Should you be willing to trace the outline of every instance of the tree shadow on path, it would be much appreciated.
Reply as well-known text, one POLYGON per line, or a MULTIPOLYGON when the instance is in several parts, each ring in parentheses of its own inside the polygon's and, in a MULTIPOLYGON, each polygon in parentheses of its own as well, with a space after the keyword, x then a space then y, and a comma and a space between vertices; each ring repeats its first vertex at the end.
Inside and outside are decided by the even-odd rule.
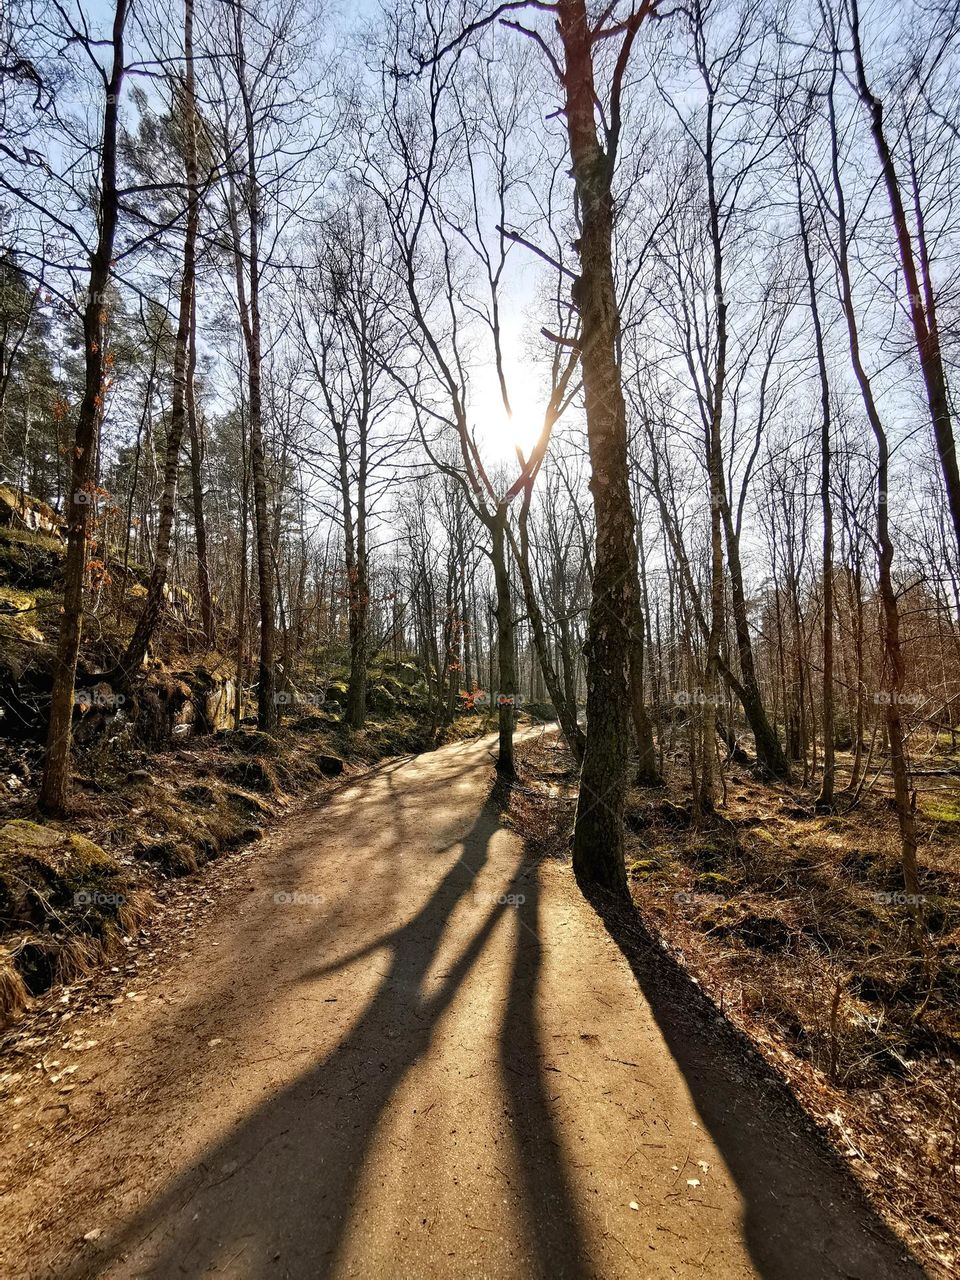
MULTIPOLYGON (((97 1261, 79 1260, 66 1275, 119 1274, 166 1277, 222 1272, 253 1277, 328 1277, 338 1268, 352 1208, 378 1124, 406 1075, 425 1054, 440 1020, 508 909, 505 896, 521 887, 521 872, 492 905, 441 979, 426 983, 450 919, 488 860, 491 840, 501 827, 502 793, 497 784, 462 842, 462 852, 418 911, 408 921, 343 959, 303 974, 303 982, 344 969, 362 957, 381 951, 386 969, 371 999, 333 1052, 242 1120, 223 1141, 208 1149, 117 1233, 108 1237, 97 1261)), ((554 1218, 552 1234, 544 1231, 540 1242, 554 1260, 564 1249, 579 1257, 573 1218, 559 1174, 554 1176, 546 1207, 554 1218)), ((510 998, 510 1023, 520 1036, 532 1036, 532 1009, 537 967, 528 965, 510 998)), ((547 1117, 544 1093, 534 1086, 525 1101, 538 1123, 547 1117)), ((560 1271, 544 1258, 543 1275, 580 1276, 579 1270, 560 1271)))
POLYGON ((831 1280, 836 1277, 876 1280, 923 1280, 925 1274, 869 1204, 852 1176, 785 1085, 751 1045, 718 1012, 688 974, 649 934, 636 911, 598 895, 591 899, 608 932, 626 958, 703 1121, 737 1185, 744 1204, 743 1234, 755 1269, 764 1280, 831 1280))
POLYGON ((499 1057, 522 1183, 525 1236, 546 1280, 589 1280, 598 1273, 591 1263, 579 1206, 570 1185, 542 1062, 544 1047, 539 1015, 538 986, 542 972, 543 952, 540 913, 540 886, 536 869, 528 867, 514 931, 514 946, 507 1002, 500 1034, 499 1057))

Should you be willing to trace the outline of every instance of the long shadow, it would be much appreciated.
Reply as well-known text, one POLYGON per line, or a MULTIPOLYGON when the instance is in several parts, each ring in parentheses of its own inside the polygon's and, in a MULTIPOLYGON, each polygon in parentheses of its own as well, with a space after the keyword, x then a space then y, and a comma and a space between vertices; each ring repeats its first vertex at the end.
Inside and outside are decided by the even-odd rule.
MULTIPOLYGON (((463 842, 463 850, 421 908, 402 926, 381 936, 367 951, 383 949, 387 970, 363 1012, 333 1052, 247 1117, 220 1143, 211 1148, 120 1231, 110 1237, 97 1260, 79 1259, 64 1277, 112 1274, 114 1267, 134 1254, 138 1275, 156 1277, 199 1275, 216 1270, 256 1277, 325 1277, 334 1272, 367 1155, 378 1124, 401 1081, 427 1050, 437 1024, 481 954, 507 907, 501 900, 494 903, 440 984, 424 985, 450 918, 488 858, 491 839, 501 827, 501 792, 496 784, 463 842)), ((328 966, 327 973, 352 963, 355 954, 328 966)))
POLYGON ((680 965, 655 942, 634 910, 599 894, 591 899, 608 932, 626 958, 673 1057, 682 1072, 696 1108, 735 1181, 744 1204, 744 1236, 757 1272, 765 1280, 826 1280, 833 1277, 855 1277, 864 1280, 923 1280, 925 1274, 865 1199, 854 1178, 826 1142, 784 1083, 742 1035, 723 1018, 680 965))
POLYGON ((576 1199, 569 1186, 559 1136, 551 1108, 542 1065, 543 1047, 539 1023, 537 994, 543 954, 540 927, 540 889, 536 868, 527 865, 528 874, 521 883, 523 899, 517 909, 509 993, 500 1034, 499 1055, 505 1091, 510 1103, 513 1134, 523 1186, 523 1209, 527 1229, 523 1234, 535 1252, 539 1271, 548 1280, 589 1280, 597 1274, 590 1262, 576 1199))

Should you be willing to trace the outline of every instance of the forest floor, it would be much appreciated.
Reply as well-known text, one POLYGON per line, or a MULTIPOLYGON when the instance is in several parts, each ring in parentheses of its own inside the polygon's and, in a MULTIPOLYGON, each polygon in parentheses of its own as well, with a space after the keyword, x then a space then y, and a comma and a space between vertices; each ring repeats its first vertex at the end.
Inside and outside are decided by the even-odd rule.
POLYGON ((0 1158, 0 1186, 5 1202, 0 1274, 21 1277, 141 1276, 326 1277, 763 1277, 771 1280, 879 1279, 922 1275, 788 1091, 659 947, 627 947, 579 895, 564 859, 531 848, 550 823, 529 825, 524 789, 492 787, 491 738, 380 764, 307 804, 255 848, 226 853, 180 892, 196 895, 185 924, 184 902, 167 902, 152 921, 150 941, 124 965, 39 1000, 5 1050, 10 1098, 0 1158))

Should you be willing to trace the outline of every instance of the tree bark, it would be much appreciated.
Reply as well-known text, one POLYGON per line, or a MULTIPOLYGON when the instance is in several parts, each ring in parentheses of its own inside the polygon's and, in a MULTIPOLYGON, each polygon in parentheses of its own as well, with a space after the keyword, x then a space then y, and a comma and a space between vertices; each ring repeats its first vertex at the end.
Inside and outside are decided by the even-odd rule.
POLYGON ((514 701, 517 690, 514 622, 506 555, 506 533, 507 507, 502 503, 496 510, 490 523, 491 553, 495 582, 498 668, 499 688, 497 692, 498 727, 499 740, 496 767, 500 776, 511 779, 515 776, 514 745, 515 708, 514 701))
POLYGON ((838 244, 837 257, 841 288, 841 301, 847 328, 851 361, 878 452, 877 491, 877 533, 879 590, 882 611, 885 678, 885 720, 894 786, 894 796, 901 838, 901 863, 906 893, 915 898, 919 897, 916 820, 910 789, 910 776, 900 709, 905 677, 905 667, 900 638, 899 608, 892 573, 894 547, 889 525, 888 498, 889 476, 889 451, 886 434, 874 396, 871 381, 862 360, 849 263, 845 203, 840 174, 838 134, 835 114, 833 81, 828 98, 833 184, 838 224, 838 244))
POLYGON ((216 639, 216 628, 213 607, 209 566, 203 484, 204 445, 197 413, 195 380, 196 362, 196 288, 193 289, 192 314, 186 378, 186 401, 190 448, 192 499, 194 518, 201 626, 206 644, 212 648, 216 639))
MULTIPOLYGON (((600 888, 625 900, 628 896, 624 859, 623 817, 630 746, 630 624, 635 615, 636 554, 628 472, 625 407, 618 358, 619 311, 612 266, 613 204, 611 187, 615 160, 615 136, 608 142, 609 154, 600 146, 595 119, 596 104, 591 33, 584 0, 558 0, 558 29, 565 53, 565 120, 582 231, 579 239, 580 275, 575 287, 581 315, 581 360, 596 527, 592 595, 585 649, 587 664, 587 732, 574 834, 573 861, 577 881, 587 893, 600 888)), ((621 81, 633 37, 626 35, 617 61, 621 81)), ((619 128, 619 85, 617 81, 610 128, 619 128)))
POLYGON ((815 270, 805 214, 802 190, 798 181, 798 214, 810 302, 821 396, 821 471, 823 618, 823 729, 824 753, 821 786, 815 805, 816 812, 831 813, 834 807, 835 773, 834 633, 833 534, 833 511, 831 493, 831 400, 823 333, 818 301, 815 270))
POLYGON ((246 190, 247 242, 244 248, 236 220, 233 190, 230 199, 239 310, 248 368, 248 410, 260 623, 258 678, 258 727, 270 733, 278 727, 278 715, 275 652, 276 611, 266 461, 263 431, 262 388, 262 354, 260 300, 260 193, 256 152, 256 122, 247 82, 247 69, 241 6, 235 2, 233 15, 237 63, 237 76, 243 114, 246 151, 244 185, 246 190), (244 257, 248 275, 248 288, 244 280, 244 257))

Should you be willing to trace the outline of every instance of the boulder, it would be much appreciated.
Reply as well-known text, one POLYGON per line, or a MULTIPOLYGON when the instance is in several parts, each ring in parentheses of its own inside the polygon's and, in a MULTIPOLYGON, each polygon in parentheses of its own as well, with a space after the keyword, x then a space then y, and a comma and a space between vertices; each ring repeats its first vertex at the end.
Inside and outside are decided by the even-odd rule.
POLYGON ((63 523, 57 512, 44 502, 3 484, 0 488, 0 525, 26 530, 30 532, 47 534, 60 537, 63 523))

